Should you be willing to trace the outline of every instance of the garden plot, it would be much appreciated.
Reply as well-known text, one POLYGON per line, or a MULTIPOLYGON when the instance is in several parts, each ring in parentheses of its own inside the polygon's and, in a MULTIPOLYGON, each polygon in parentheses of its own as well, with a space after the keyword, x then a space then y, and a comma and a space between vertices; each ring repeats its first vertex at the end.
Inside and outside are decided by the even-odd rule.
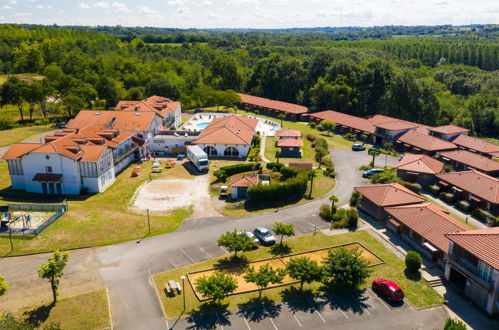
POLYGON ((193 205, 197 208, 203 208, 210 200, 208 189, 208 176, 200 176, 193 179, 182 179, 156 180, 148 182, 139 188, 135 199, 133 203, 133 207, 138 209, 156 211, 168 211, 176 209, 188 207, 193 205))

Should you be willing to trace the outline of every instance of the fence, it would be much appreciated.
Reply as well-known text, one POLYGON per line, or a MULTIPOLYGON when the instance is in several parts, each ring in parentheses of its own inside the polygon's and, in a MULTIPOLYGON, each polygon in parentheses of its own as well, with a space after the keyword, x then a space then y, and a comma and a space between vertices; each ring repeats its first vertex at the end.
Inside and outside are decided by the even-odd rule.
MULTIPOLYGON (((67 206, 63 204, 7 204, 8 210, 11 211, 56 211, 56 213, 49 218, 39 226, 33 229, 31 228, 27 229, 21 228, 14 228, 10 230, 10 234, 18 237, 23 236, 38 235, 51 224, 64 214, 67 210, 67 206)), ((5 231, 0 233, 4 235, 9 233, 9 231, 5 231)))

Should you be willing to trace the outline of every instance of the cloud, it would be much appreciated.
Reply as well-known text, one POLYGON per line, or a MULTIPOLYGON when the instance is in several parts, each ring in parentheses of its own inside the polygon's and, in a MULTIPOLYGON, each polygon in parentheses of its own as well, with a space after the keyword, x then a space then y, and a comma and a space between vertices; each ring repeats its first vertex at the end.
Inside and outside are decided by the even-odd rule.
POLYGON ((110 8, 110 3, 107 1, 100 1, 102 2, 98 2, 94 4, 94 7, 101 8, 110 8))
POLYGON ((13 16, 19 18, 24 18, 32 16, 32 13, 26 12, 19 12, 21 13, 17 13, 13 16))
POLYGON ((78 8, 85 9, 91 8, 90 7, 90 5, 89 4, 84 2, 80 2, 79 4, 78 2, 78 8))
POLYGON ((190 14, 191 12, 191 10, 189 8, 185 7, 181 7, 176 10, 177 15, 178 14, 183 15, 190 14))
POLYGON ((150 8, 146 6, 143 6, 139 8, 139 13, 144 14, 158 14, 159 12, 150 8))
POLYGON ((124 3, 118 2, 113 2, 112 5, 113 8, 117 8, 115 9, 119 12, 124 12, 128 13, 131 12, 124 3))
POLYGON ((183 0, 169 0, 168 3, 169 5, 176 6, 183 6, 185 5, 185 1, 183 0))
POLYGON ((11 9, 14 7, 7 5, 5 5, 1 7, 0 6, 0 10, 6 10, 11 9))

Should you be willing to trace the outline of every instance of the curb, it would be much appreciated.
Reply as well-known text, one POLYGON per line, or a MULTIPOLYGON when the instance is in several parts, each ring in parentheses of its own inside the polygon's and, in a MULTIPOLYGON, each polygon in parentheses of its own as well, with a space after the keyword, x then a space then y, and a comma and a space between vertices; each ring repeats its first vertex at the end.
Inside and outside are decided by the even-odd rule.
MULTIPOLYGON (((15 255, 7 256, 2 256, 1 255, 0 260, 4 258, 11 258, 20 257, 37 255, 41 254, 52 253, 56 251, 57 250, 48 250, 50 251, 45 251, 29 253, 15 255)), ((97 247, 101 247, 101 245, 97 245, 93 246, 88 246, 73 248, 60 249, 59 251, 70 251, 88 249, 97 247)), ((107 245, 102 245, 105 246, 109 246, 107 245)), ((110 244, 108 245, 112 245, 114 244, 110 244)))

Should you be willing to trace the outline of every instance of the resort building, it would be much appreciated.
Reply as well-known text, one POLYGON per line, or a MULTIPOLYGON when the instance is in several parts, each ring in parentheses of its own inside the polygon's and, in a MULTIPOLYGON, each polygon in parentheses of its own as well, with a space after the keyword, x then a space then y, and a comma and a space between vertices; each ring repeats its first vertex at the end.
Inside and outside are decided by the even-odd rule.
POLYGON ((251 143, 256 132, 256 128, 259 121, 255 119, 241 116, 231 115, 213 119, 193 143, 198 145, 206 152, 208 156, 215 157, 246 158, 251 147, 251 143))
POLYGON ((499 226, 494 228, 473 230, 456 233, 450 233, 445 236, 449 239, 448 255, 449 257, 446 264, 445 275, 446 279, 455 284, 470 299, 490 315, 494 315, 499 313, 499 226))
POLYGON ((435 175, 440 173, 444 167, 444 163, 429 156, 422 154, 406 154, 395 167, 397 171, 397 176, 405 181, 417 183, 423 185, 429 185, 435 183, 435 175))
POLYGON ((362 135, 366 135, 369 141, 373 139, 375 128, 369 120, 362 118, 338 112, 329 110, 323 111, 309 114, 309 120, 319 123, 323 120, 328 120, 336 123, 335 131, 344 134, 350 133, 356 135, 359 139, 362 135))
POLYGON ((285 115, 286 119, 297 120, 301 120, 303 115, 310 113, 310 109, 304 106, 291 103, 274 100, 269 99, 261 97, 238 93, 241 99, 239 106, 241 109, 251 111, 257 111, 261 113, 273 116, 277 116, 281 114, 285 115))
POLYGON ((449 244, 449 240, 444 234, 455 233, 470 230, 470 227, 453 218, 447 211, 432 203, 423 203, 425 204, 410 205, 384 208, 389 215, 386 225, 388 229, 396 233, 417 250, 424 255, 437 263, 441 267, 445 267, 445 257, 449 244))
POLYGON ((357 208, 365 212, 379 221, 383 221, 387 219, 388 215, 384 208, 387 207, 400 206, 404 205, 419 204, 425 201, 425 199, 412 191, 397 183, 391 183, 389 184, 381 184, 357 187, 354 187, 354 190, 360 193, 361 197, 358 201, 357 208))
POLYGON ((416 153, 421 153, 433 156, 438 152, 452 150, 457 149, 457 146, 451 142, 444 140, 428 135, 419 132, 414 130, 411 130, 396 138, 395 148, 402 151, 416 153))
POLYGON ((468 129, 453 125, 445 125, 443 126, 433 127, 428 129, 429 135, 433 136, 437 138, 449 141, 451 141, 460 135, 468 135, 469 131, 468 129))
POLYGON ((44 143, 21 143, 13 144, 2 157, 8 162, 9 172, 13 189, 52 195, 76 195, 87 192, 92 193, 101 192, 114 182, 116 174, 128 166, 133 160, 136 152, 140 147, 132 141, 133 137, 133 132, 114 129, 102 129, 91 127, 80 129, 65 129, 57 132, 52 136, 46 136, 44 143))
POLYGON ((119 101, 114 110, 120 111, 143 112, 152 112, 156 114, 161 118, 162 128, 165 129, 175 129, 181 125, 181 103, 161 96, 153 96, 141 101, 119 101))
POLYGON ((495 157, 499 157, 499 145, 476 138, 464 135, 460 135, 452 141, 461 149, 465 149, 472 152, 477 153, 490 158, 495 157))
POLYGON ((499 175, 499 162, 491 159, 482 155, 465 150, 455 150, 453 151, 445 152, 441 152, 438 154, 440 159, 445 162, 452 165, 455 169, 459 171, 468 170, 474 169, 484 173, 491 176, 498 177, 499 175))
POLYGON ((282 138, 277 140, 276 144, 277 148, 280 148, 279 156, 282 157, 295 157, 300 158, 302 157, 302 153, 301 148, 303 147, 304 143, 302 139, 290 139, 282 138))

